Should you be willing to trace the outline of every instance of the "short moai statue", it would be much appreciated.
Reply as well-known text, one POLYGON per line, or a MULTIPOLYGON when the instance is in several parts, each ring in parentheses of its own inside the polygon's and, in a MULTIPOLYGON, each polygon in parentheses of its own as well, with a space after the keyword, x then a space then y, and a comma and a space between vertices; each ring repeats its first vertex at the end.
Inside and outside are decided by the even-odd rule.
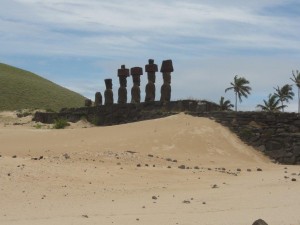
POLYGON ((131 69, 131 73, 133 81, 133 86, 131 90, 131 94, 132 98, 131 99, 131 103, 140 103, 141 99, 140 92, 140 77, 143 73, 143 69, 140 67, 134 67, 132 68, 131 69))
POLYGON ((148 82, 145 88, 146 95, 145 98, 145 102, 151 102, 155 101, 155 84, 156 76, 155 74, 158 70, 158 68, 157 64, 154 64, 154 60, 153 59, 149 59, 149 65, 148 63, 145 67, 145 72, 146 70, 148 78, 148 82))
POLYGON ((105 89, 104 95, 105 101, 105 105, 112 105, 114 101, 113 97, 112 84, 112 79, 105 79, 106 91, 105 89))
POLYGON ((122 65, 120 70, 119 68, 118 70, 118 74, 120 85, 119 89, 118 90, 118 102, 119 104, 123 104, 127 103, 127 78, 129 75, 129 69, 125 68, 125 65, 122 65))
POLYGON ((85 107, 91 107, 92 105, 92 100, 90 99, 85 99, 85 107))
POLYGON ((171 98, 171 72, 175 71, 174 70, 173 67, 172 60, 165 60, 162 62, 161 71, 163 75, 163 84, 161 87, 161 97, 160 101, 163 103, 170 102, 171 98))
POLYGON ((95 95, 95 99, 94 106, 98 106, 102 105, 102 96, 100 92, 96 92, 95 95))

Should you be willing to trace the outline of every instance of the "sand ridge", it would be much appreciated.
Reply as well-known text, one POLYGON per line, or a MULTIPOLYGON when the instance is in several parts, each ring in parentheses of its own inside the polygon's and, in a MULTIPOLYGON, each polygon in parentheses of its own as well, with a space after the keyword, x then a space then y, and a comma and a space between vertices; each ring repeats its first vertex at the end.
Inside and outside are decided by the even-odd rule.
POLYGON ((179 114, 166 118, 108 127, 86 127, 77 124, 65 130, 37 129, 31 124, 19 126, 17 130, 12 126, 1 126, 0 131, 0 224, 150 224, 250 224, 258 218, 263 218, 271 224, 300 224, 300 218, 298 214, 300 204, 299 190, 300 166, 283 166, 274 164, 267 158, 242 142, 226 128, 207 118, 197 118, 183 114, 179 114))

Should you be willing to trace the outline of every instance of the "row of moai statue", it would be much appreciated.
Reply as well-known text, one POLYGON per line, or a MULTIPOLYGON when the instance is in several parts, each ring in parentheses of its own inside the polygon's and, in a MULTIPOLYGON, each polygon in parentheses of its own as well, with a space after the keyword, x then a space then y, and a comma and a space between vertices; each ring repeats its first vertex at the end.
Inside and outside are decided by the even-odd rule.
MULTIPOLYGON (((123 64, 119 70, 118 68, 118 74, 120 86, 118 90, 118 103, 123 104, 127 103, 127 77, 132 76, 133 83, 133 87, 131 89, 131 103, 140 103, 141 101, 140 80, 141 82, 140 76, 143 75, 143 68, 139 67, 134 67, 129 70, 123 64)), ((163 84, 161 87, 161 95, 160 102, 165 103, 170 102, 171 96, 171 74, 174 70, 173 67, 172 60, 163 60, 160 71, 163 76, 163 84)), ((156 72, 158 72, 158 68, 157 64, 154 64, 154 59, 149 59, 149 64, 145 65, 145 70, 148 76, 148 82, 145 88, 146 95, 145 98, 145 102, 155 102, 156 89, 155 85, 156 77, 156 72)), ((112 105, 114 102, 112 87, 112 79, 105 79, 106 89, 104 93, 104 98, 105 100, 104 105, 112 105)), ((96 92, 94 105, 98 106, 102 105, 102 96, 100 92, 96 92)), ((93 102, 89 99, 86 99, 85 106, 91 106, 93 102)))

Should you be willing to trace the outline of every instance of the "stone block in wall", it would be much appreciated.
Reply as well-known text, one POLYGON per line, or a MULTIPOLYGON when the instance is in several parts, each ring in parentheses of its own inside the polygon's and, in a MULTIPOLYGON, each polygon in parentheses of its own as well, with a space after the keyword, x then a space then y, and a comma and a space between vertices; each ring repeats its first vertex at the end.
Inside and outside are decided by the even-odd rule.
POLYGON ((266 142, 266 151, 274 151, 283 149, 284 146, 283 146, 282 142, 277 141, 273 140, 266 142))
POLYGON ((296 157, 300 156, 300 145, 297 145, 293 146, 293 151, 296 157))
POLYGON ((279 162, 286 164, 293 165, 296 163, 296 157, 294 156, 290 157, 286 157, 282 158, 283 159, 279 162))
POLYGON ((288 129, 288 132, 296 133, 300 131, 300 129, 297 127, 293 125, 290 125, 288 129))

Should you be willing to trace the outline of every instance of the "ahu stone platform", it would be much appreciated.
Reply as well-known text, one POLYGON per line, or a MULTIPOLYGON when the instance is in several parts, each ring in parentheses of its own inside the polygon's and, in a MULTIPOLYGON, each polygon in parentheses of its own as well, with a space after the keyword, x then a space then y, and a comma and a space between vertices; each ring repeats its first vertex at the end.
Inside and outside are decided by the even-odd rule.
POLYGON ((77 108, 66 108, 57 113, 51 112, 36 112, 34 116, 33 120, 37 122, 47 123, 49 124, 53 123, 58 119, 64 119, 70 122, 76 122, 84 118, 91 123, 98 126, 102 126, 115 125, 139 121, 151 119, 159 118, 167 116, 181 112, 205 112, 217 110, 220 108, 217 104, 205 101, 185 100, 181 100, 179 101, 174 101, 163 103, 159 101, 151 102, 136 103, 114 104, 94 106, 85 107, 77 108))

